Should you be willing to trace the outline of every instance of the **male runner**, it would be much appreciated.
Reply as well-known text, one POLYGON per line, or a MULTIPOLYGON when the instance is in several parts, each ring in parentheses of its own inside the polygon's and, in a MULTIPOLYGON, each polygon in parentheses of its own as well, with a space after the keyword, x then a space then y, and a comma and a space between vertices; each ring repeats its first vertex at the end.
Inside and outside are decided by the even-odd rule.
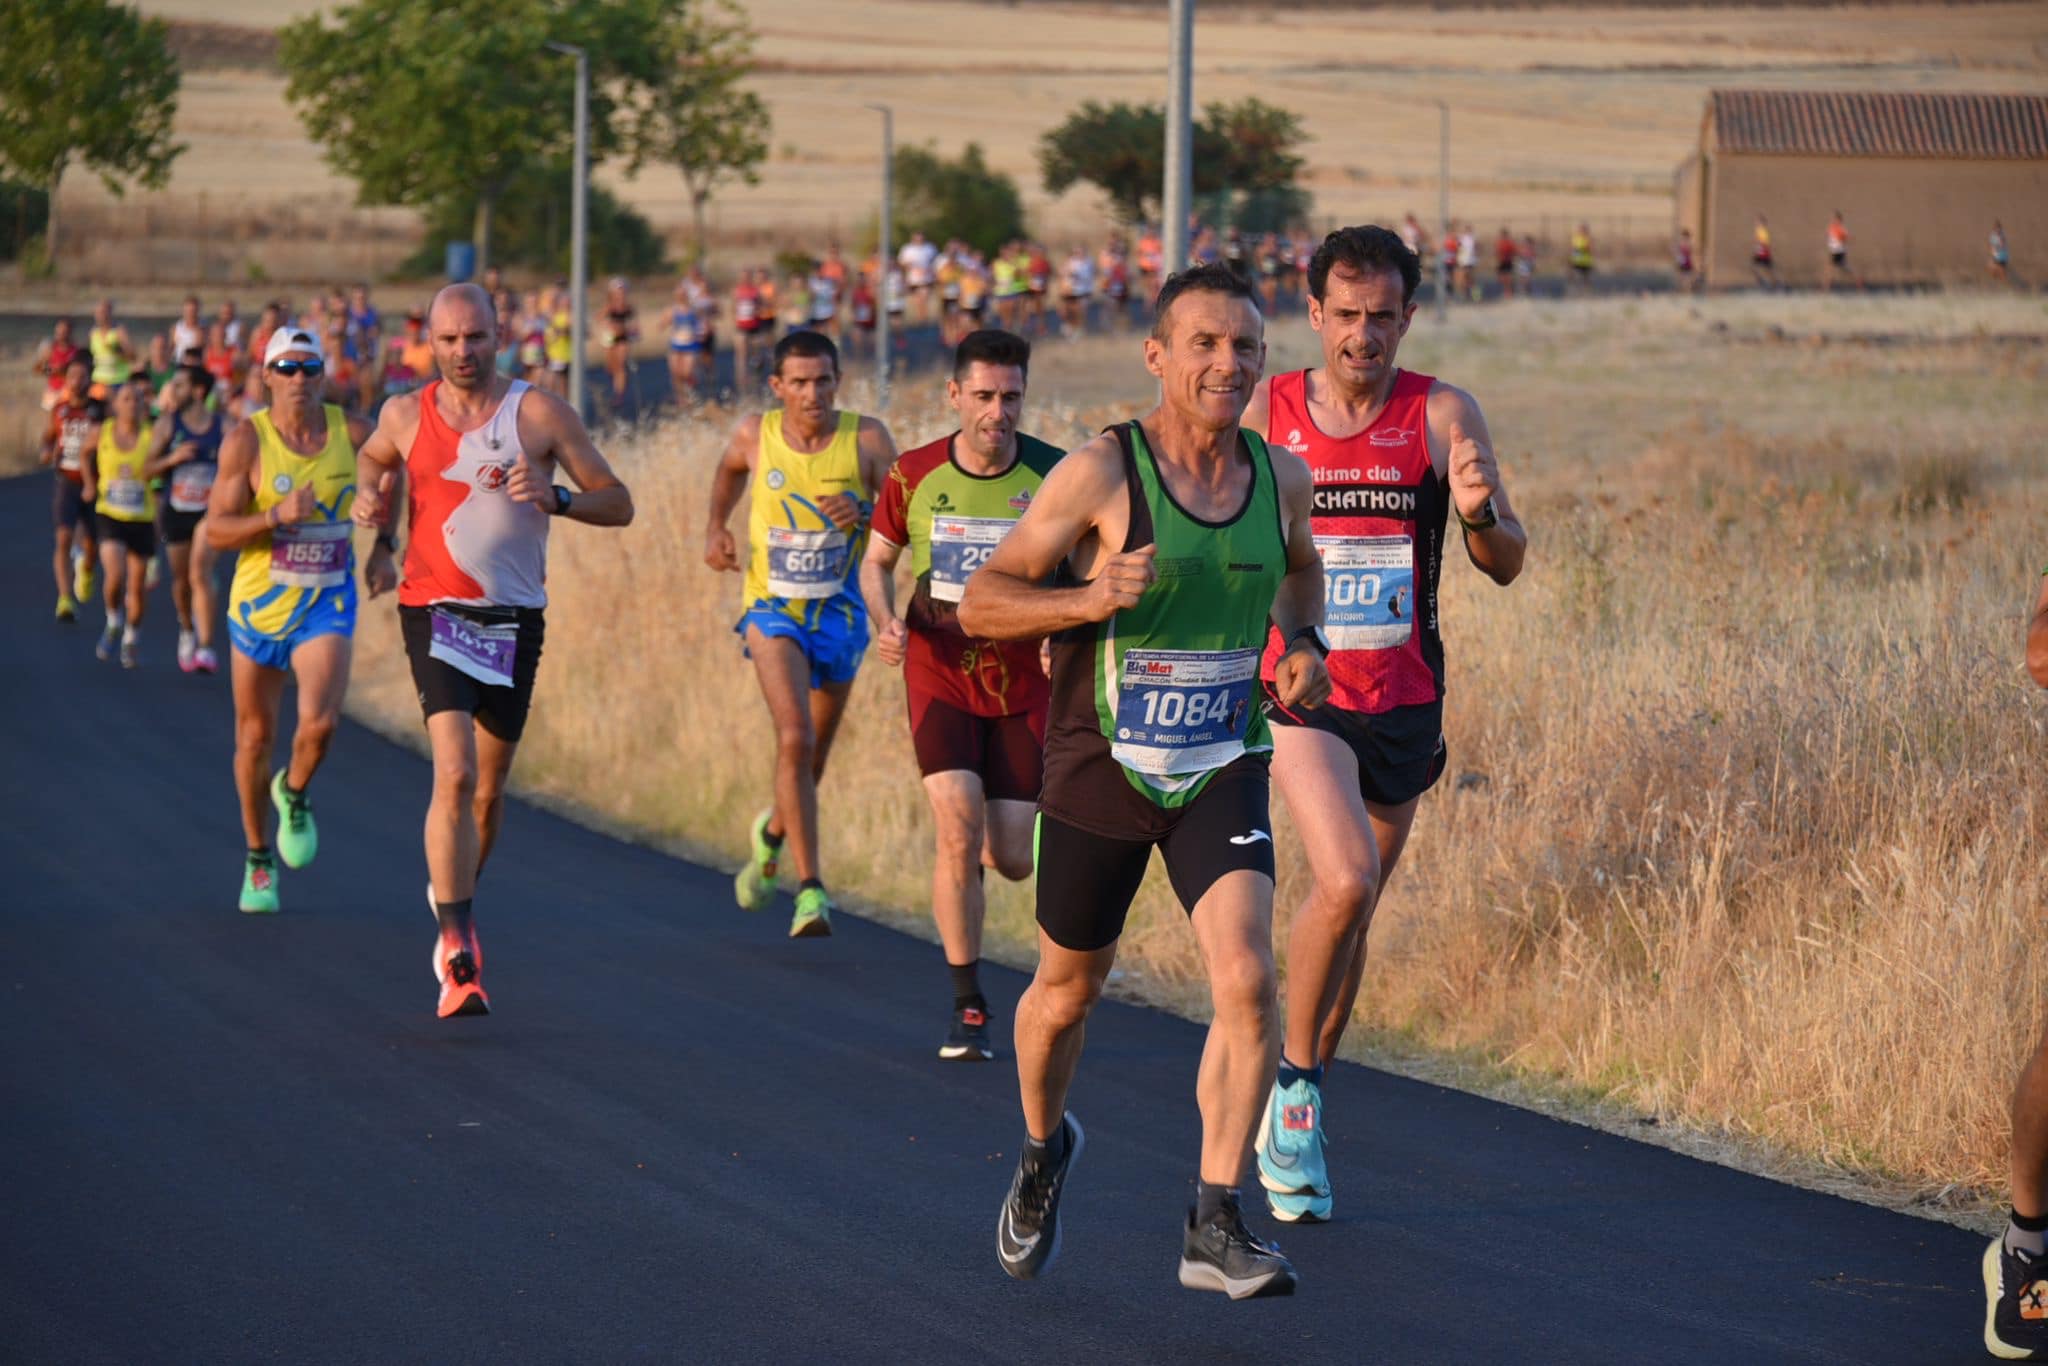
MULTIPOLYGON (((1994 1357, 2017 1360, 2048 1359, 2048 1032, 2044 1032, 2017 1080, 2011 1104, 2012 1131, 2009 1151, 2011 1208, 2006 1232, 1987 1246, 1980 1263, 1986 1299, 1984 1343, 1994 1357)), ((2027 670, 2037 685, 2048 689, 2048 571, 2044 571, 2027 633, 2025 650, 2027 670)))
POLYGON ((489 1013, 472 910, 476 882, 501 826, 503 791, 528 714, 544 637, 545 555, 551 517, 619 527, 633 520, 632 500, 565 401, 495 370, 497 323, 489 297, 474 283, 441 289, 427 315, 439 378, 418 393, 387 402, 362 452, 353 517, 360 526, 384 526, 401 464, 408 496, 409 541, 399 593, 400 624, 433 755, 434 783, 424 831, 430 900, 439 928, 431 962, 440 985, 439 1017, 489 1013), (558 466, 575 482, 576 492, 552 481, 558 466))
POLYGON ((66 376, 72 359, 85 353, 73 341, 72 324, 69 318, 59 318, 54 324, 52 338, 38 345, 32 364, 34 372, 44 377, 45 387, 40 401, 43 411, 50 412, 65 392, 66 376))
MULTIPOLYGON (((369 434, 368 423, 321 401, 325 359, 317 335, 289 324, 275 329, 265 347, 262 375, 270 400, 225 436, 203 526, 212 549, 239 552, 227 603, 232 687, 236 717, 235 777, 247 847, 239 909, 252 914, 279 910, 276 860, 294 869, 308 865, 318 852, 317 828, 305 793, 335 734, 348 677, 356 606, 350 512, 357 485, 356 450, 369 434), (289 762, 268 779, 268 796, 280 816, 275 857, 268 840, 265 784, 287 675, 296 678, 298 719, 289 762)), ((363 566, 363 581, 373 598, 397 585, 391 543, 381 538, 363 566)))
POLYGON ((1408 837, 1420 797, 1440 776, 1447 758, 1442 735, 1443 649, 1437 622, 1437 579, 1448 515, 1457 515, 1467 555, 1478 569, 1503 586, 1519 574, 1527 538, 1503 491, 1486 423, 1474 399, 1451 385, 1396 367, 1397 349, 1412 320, 1422 266, 1394 232, 1371 225, 1333 231, 1310 262, 1309 323, 1322 341, 1322 367, 1270 377, 1254 393, 1243 421, 1307 460, 1315 482, 1313 534, 1323 560, 1331 694, 1328 706, 1302 714, 1272 693, 1285 638, 1270 637, 1262 665, 1275 744, 1273 772, 1308 855, 1314 887, 1292 922, 1287 961, 1289 988, 1282 1055, 1259 1135, 1260 1178, 1276 1217, 1289 1222, 1326 1220, 1333 1204, 1323 1157, 1322 1068, 1335 1053, 1359 991, 1371 913, 1408 837))
POLYGON ((113 659, 117 645, 122 669, 138 666, 137 647, 148 592, 147 569, 156 552, 156 495, 152 483, 167 466, 150 460, 146 380, 140 374, 115 387, 108 401, 109 415, 85 438, 82 499, 95 507, 97 539, 105 578, 105 626, 95 651, 99 660, 113 659))
POLYGON ((955 432, 905 454, 892 466, 877 507, 859 582, 876 632, 876 652, 889 666, 904 666, 913 747, 937 829, 931 903, 954 986, 953 1021, 939 1056, 949 1059, 993 1059, 978 971, 985 904, 980 872, 986 867, 1015 882, 1030 875, 1033 808, 1039 794, 1048 691, 1036 641, 996 643, 967 636, 955 620, 963 586, 1032 501, 1061 451, 1018 430, 1030 356, 1030 343, 1010 332, 973 332, 959 344, 946 394, 960 421, 955 432), (908 547, 917 584, 904 614, 898 617, 893 570, 908 547))
POLYGON ((783 407, 741 419, 713 475, 704 560, 714 570, 744 571, 743 612, 735 628, 753 665, 777 735, 772 804, 750 827, 750 857, 735 878, 735 899, 744 910, 758 910, 771 899, 784 843, 789 842, 800 883, 790 937, 829 936, 832 904, 820 878, 817 788, 867 642, 867 615, 856 584, 872 503, 897 452, 883 423, 834 406, 840 376, 837 347, 821 333, 797 329, 778 339, 771 353, 770 388, 783 407), (744 566, 728 522, 743 492, 749 494, 748 553, 744 566))
POLYGON ((215 554, 209 543, 195 535, 209 504, 226 423, 207 403, 213 387, 212 378, 203 368, 184 367, 175 372, 168 386, 169 406, 156 422, 151 441, 151 461, 169 474, 160 521, 170 567, 173 604, 179 623, 177 660, 181 671, 215 673, 219 664, 213 646, 215 611, 213 578, 215 554))
POLYGON ((1251 286, 1225 265, 1203 265, 1170 277, 1161 289, 1145 363, 1161 385, 1161 403, 1141 419, 1121 424, 1061 460, 1022 519, 968 584, 959 613, 963 631, 1006 640, 1057 634, 1038 838, 1039 966, 1018 1010, 1015 1040, 1028 1139, 997 1227, 999 1260, 1008 1274, 1026 1280, 1044 1272, 1059 1250, 1058 1200, 1084 1138, 1064 1102, 1080 1056, 1086 1018, 1111 968, 1126 915, 1156 845, 1195 933, 1211 985, 1214 1014, 1196 1085, 1203 1125, 1197 1199, 1184 1225, 1180 1283, 1240 1297, 1292 1293, 1295 1272, 1278 1250, 1245 1229, 1236 1190, 1273 1065, 1275 985, 1270 933, 1274 859, 1268 816, 1267 723, 1255 705, 1257 659, 1270 616, 1290 643, 1275 686, 1289 708, 1312 709, 1329 690, 1320 648, 1321 569, 1309 531, 1311 486, 1305 466, 1238 424, 1264 362, 1263 326, 1251 286), (1058 570, 1071 586, 1042 586, 1058 570))
POLYGON ((115 388, 127 381, 135 365, 136 353, 125 327, 116 321, 112 299, 103 297, 95 307, 93 325, 88 332, 88 346, 92 361, 92 397, 103 400, 109 398, 115 388))
POLYGON ((99 402, 89 397, 91 361, 80 352, 73 355, 65 367, 62 390, 51 410, 41 450, 41 463, 54 468, 53 497, 54 550, 53 567, 57 587, 56 620, 64 624, 75 624, 78 602, 89 601, 94 588, 94 567, 98 553, 91 500, 84 495, 84 469, 88 451, 87 441, 104 412, 99 402), (74 592, 74 552, 79 556, 74 592))

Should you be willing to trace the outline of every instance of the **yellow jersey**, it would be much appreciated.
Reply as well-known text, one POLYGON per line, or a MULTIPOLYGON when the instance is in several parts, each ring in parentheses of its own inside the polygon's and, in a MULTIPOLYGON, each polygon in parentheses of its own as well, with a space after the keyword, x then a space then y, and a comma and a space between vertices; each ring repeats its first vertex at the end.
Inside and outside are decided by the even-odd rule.
POLYGON ((126 522, 149 523, 155 520, 156 494, 144 472, 152 430, 147 425, 139 425, 136 444, 127 448, 119 447, 115 421, 110 417, 102 424, 96 453, 95 476, 97 487, 96 511, 111 519, 126 522))
POLYGON ((828 495, 851 493, 864 504, 872 504, 872 492, 863 486, 858 447, 859 414, 841 410, 835 434, 824 451, 806 454, 792 449, 782 434, 784 412, 772 409, 761 417, 758 451, 750 492, 748 565, 744 591, 749 607, 766 606, 809 624, 825 603, 849 604, 863 620, 865 613, 855 584, 867 534, 865 522, 853 531, 840 531, 818 505, 828 495))
POLYGON ((259 410, 249 418, 259 441, 257 489, 243 511, 263 514, 303 485, 312 487, 317 511, 305 522, 279 527, 240 549, 229 594, 229 618, 251 632, 277 637, 288 633, 316 599, 333 590, 353 596, 352 505, 356 487, 356 455, 341 407, 325 404, 326 442, 316 455, 302 455, 287 446, 275 428, 270 410, 259 410))

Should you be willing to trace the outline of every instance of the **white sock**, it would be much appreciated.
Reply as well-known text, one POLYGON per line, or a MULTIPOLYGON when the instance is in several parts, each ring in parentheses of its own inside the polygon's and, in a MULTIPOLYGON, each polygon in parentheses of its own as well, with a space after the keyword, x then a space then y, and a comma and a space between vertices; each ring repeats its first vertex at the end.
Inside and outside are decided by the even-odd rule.
POLYGON ((111 635, 116 634, 124 628, 125 616, 120 610, 107 613, 106 626, 106 634, 111 635))
POLYGON ((122 641, 124 645, 133 645, 139 637, 139 628, 132 625, 126 625, 122 633, 122 641))
POLYGON ((2004 1237, 2004 1245, 2007 1251, 2022 1251, 2033 1257, 2041 1257, 2048 1248, 2048 1232, 2037 1230, 2025 1230, 2009 1220, 2004 1237))

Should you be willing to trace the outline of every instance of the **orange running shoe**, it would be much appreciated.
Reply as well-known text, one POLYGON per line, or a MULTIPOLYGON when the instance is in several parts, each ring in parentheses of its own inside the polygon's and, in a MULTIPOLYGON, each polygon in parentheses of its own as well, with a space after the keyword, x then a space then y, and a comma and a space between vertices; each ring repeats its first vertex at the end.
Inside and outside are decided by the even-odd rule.
POLYGON ((440 1018, 489 1014, 489 1001, 481 983, 481 953, 480 946, 472 929, 465 942, 450 945, 445 938, 437 939, 434 960, 436 975, 441 984, 437 1013, 440 1018))

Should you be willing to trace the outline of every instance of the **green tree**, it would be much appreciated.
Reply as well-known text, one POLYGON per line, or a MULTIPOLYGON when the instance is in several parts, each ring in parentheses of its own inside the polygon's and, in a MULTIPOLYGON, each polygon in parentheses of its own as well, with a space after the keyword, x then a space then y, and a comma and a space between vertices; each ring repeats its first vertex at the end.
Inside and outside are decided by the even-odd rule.
MULTIPOLYGON (((1162 105, 1103 104, 1089 100, 1040 140, 1039 159, 1044 187, 1056 195, 1078 183, 1094 184, 1109 198, 1113 213, 1126 225, 1143 221, 1157 211, 1164 178, 1165 113, 1162 105)), ((1295 183, 1305 162, 1294 150, 1307 139, 1297 115, 1250 97, 1235 104, 1211 103, 1193 126, 1192 191, 1234 211, 1257 205, 1260 218, 1290 208, 1304 211, 1308 199, 1295 183)))
POLYGON ((980 144, 968 143, 957 160, 944 158, 931 144, 898 146, 893 157, 894 190, 892 207, 896 232, 903 234, 921 230, 929 240, 943 242, 956 237, 987 253, 1024 234, 1022 198, 1013 179, 988 167, 980 144))
MULTIPOLYGON (((527 266, 566 278, 570 273, 570 219, 571 167, 566 162, 520 168, 506 187, 493 226, 495 259, 503 266, 527 266)), ((590 269, 597 275, 643 275, 663 272, 669 268, 660 234, 647 219, 599 185, 591 185, 587 204, 590 269)), ((405 273, 438 274, 443 266, 442 243, 462 237, 470 227, 470 210, 459 202, 445 201, 426 214, 427 239, 421 250, 399 267, 405 273)))
POLYGON ((672 13, 660 31, 665 80, 633 111, 633 139, 642 156, 678 167, 692 201, 694 259, 701 264, 705 250, 707 205, 719 183, 736 180, 749 185, 759 183, 758 165, 768 156, 771 118, 764 100, 739 84, 752 71, 753 33, 734 0, 702 0, 698 5, 672 13))
POLYGON ((280 59, 288 75, 287 94, 332 166, 355 180, 364 203, 409 204, 440 214, 452 203, 468 207, 480 265, 488 264, 494 213, 515 176, 530 164, 566 163, 572 154, 572 62, 546 46, 551 40, 583 47, 591 59, 590 134, 592 163, 633 148, 635 104, 664 83, 659 35, 664 19, 689 8, 690 0, 614 0, 560 7, 547 0, 360 0, 324 18, 317 12, 280 29, 280 59))
POLYGON ((167 45, 165 23, 103 0, 7 0, 0 4, 0 170, 49 196, 45 251, 54 260, 58 244, 57 187, 66 168, 75 161, 97 173, 112 194, 120 195, 127 180, 157 189, 167 181, 171 164, 184 147, 171 139, 180 81, 178 66, 167 45))

